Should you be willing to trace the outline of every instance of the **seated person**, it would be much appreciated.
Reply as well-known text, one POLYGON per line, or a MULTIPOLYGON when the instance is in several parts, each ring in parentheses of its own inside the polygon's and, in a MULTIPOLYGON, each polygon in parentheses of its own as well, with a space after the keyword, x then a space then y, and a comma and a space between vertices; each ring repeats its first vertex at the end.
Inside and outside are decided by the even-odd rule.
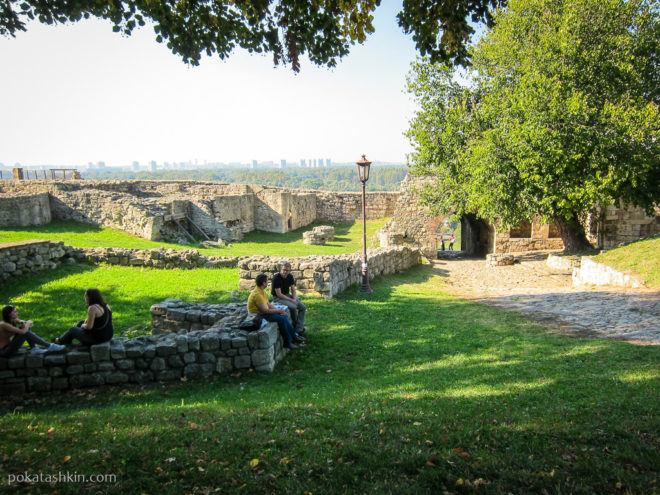
POLYGON ((69 328, 68 331, 58 338, 54 339, 54 343, 68 345, 72 343, 73 339, 79 340, 81 344, 89 346, 106 342, 112 339, 113 335, 112 314, 110 308, 104 300, 99 290, 91 288, 86 290, 85 295, 85 300, 87 308, 87 316, 85 320, 79 321, 77 325, 69 328))
POLYGON ((14 355, 26 341, 30 346, 30 350, 37 353, 49 351, 58 351, 64 349, 64 346, 53 344, 49 344, 31 331, 33 324, 32 320, 23 321, 18 318, 18 311, 13 305, 7 305, 2 310, 2 320, 0 323, 0 356, 7 357, 14 355))
POLYGON ((305 339, 296 334, 289 320, 286 315, 286 308, 279 309, 269 302, 265 290, 268 284, 268 279, 266 275, 262 273, 256 277, 256 286, 249 296, 247 306, 248 313, 261 313, 266 321, 277 323, 284 343, 284 347, 291 349, 296 349, 297 347, 294 342, 304 342, 305 339))
POLYGON ((289 308, 295 332, 302 335, 305 331, 304 323, 305 319, 306 307, 297 296, 295 284, 295 280, 291 273, 291 264, 285 261, 280 268, 280 272, 274 275, 271 286, 271 293, 274 297, 273 304, 281 304, 289 308))

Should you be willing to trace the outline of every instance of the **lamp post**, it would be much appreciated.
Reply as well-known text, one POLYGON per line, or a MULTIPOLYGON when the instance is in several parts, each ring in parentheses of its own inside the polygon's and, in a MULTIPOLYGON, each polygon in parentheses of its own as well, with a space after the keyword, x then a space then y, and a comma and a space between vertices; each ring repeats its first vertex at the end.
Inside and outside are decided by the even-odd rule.
POLYGON ((362 210, 363 232, 363 252, 362 275, 362 284, 358 292, 372 293, 373 292, 369 284, 368 272, 367 255, 366 232, 366 200, 365 185, 369 178, 369 174, 371 162, 367 160, 365 155, 363 153, 362 159, 357 162, 359 179, 362 183, 362 210))

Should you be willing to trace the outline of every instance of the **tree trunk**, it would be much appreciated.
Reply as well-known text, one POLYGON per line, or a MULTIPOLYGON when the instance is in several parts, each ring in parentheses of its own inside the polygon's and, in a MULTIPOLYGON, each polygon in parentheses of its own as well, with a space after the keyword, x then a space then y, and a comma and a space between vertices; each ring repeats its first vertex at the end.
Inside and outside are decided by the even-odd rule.
POLYGON ((576 252, 590 250, 594 249, 587 239, 584 227, 578 219, 576 214, 573 214, 572 218, 567 219, 563 217, 556 217, 554 220, 558 227, 564 244, 564 248, 565 252, 576 252))

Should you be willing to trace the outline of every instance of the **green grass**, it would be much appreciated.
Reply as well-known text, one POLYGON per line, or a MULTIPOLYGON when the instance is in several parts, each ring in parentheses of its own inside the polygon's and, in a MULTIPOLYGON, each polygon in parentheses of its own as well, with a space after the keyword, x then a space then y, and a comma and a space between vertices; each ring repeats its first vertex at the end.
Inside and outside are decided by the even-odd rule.
POLYGON ((656 236, 640 240, 629 244, 622 247, 613 249, 594 257, 594 260, 612 267, 617 270, 637 275, 644 280, 647 286, 651 288, 660 289, 660 234, 656 236))
MULTIPOLYGON (((361 493, 432 494, 447 493, 657 494, 660 462, 659 348, 605 340, 576 339, 554 335, 519 316, 458 299, 441 292, 445 281, 426 264, 396 276, 380 277, 372 281, 373 295, 360 294, 354 287, 332 300, 308 298, 309 344, 287 356, 272 374, 246 373, 211 380, 87 390, 37 396, 27 401, 4 398, 5 413, 0 418, 0 489, 9 492, 8 475, 45 473, 116 474, 116 483, 31 484, 17 487, 32 493, 135 493, 322 494, 361 493)), ((45 287, 58 283, 58 271, 3 291, 27 305, 48 293, 57 308, 63 300, 75 307, 62 311, 80 315, 82 290, 76 284, 94 281, 107 287, 116 311, 125 311, 132 291, 138 299, 155 290, 153 275, 168 281, 167 271, 144 270, 123 281, 117 269, 77 266, 61 271, 62 286, 49 292, 45 287)), ((223 296, 235 287, 235 279, 216 270, 187 271, 165 291, 187 300, 223 296), (206 272, 219 275, 213 286, 206 272)))
MULTIPOLYGON (((240 256, 261 255, 282 256, 285 252, 287 256, 332 255, 356 252, 362 248, 362 221, 347 223, 335 224, 335 240, 323 246, 313 246, 302 244, 302 233, 313 228, 317 223, 283 234, 254 231, 246 234, 242 241, 233 243, 230 247, 211 248, 197 245, 184 245, 151 241, 137 237, 120 230, 92 225, 69 222, 55 222, 39 226, 4 228, 0 233, 0 243, 37 239, 44 239, 56 241, 63 241, 65 245, 84 248, 93 247, 115 247, 149 249, 162 247, 168 249, 198 249, 203 256, 240 256)), ((386 223, 388 218, 367 221, 368 247, 374 247, 378 245, 373 237, 376 231, 386 223)))

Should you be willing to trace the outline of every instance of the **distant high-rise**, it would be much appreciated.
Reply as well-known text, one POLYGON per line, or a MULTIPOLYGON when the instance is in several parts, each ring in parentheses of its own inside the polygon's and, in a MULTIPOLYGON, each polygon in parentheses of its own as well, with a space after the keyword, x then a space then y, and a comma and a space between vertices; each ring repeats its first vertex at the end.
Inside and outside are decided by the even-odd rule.
POLYGON ((304 168, 305 166, 306 168, 306 161, 305 159, 301 159, 300 162, 300 166, 304 168))
POLYGON ((324 161, 321 157, 318 161, 319 165, 319 167, 324 167, 324 161))
POLYGON ((154 160, 153 159, 150 163, 150 167, 151 171, 156 171, 157 169, 157 162, 154 160))
POLYGON ((252 169, 256 169, 258 165, 258 164, 257 160, 252 160, 252 162, 250 168, 252 169))
POLYGON ((326 167, 330 167, 331 165, 331 159, 329 158, 327 158, 325 162, 326 166, 326 167))
POLYGON ((287 163, 286 159, 281 159, 280 163, 280 167, 281 169, 285 169, 287 167, 287 163))
POLYGON ((135 171, 139 170, 139 162, 137 161, 133 161, 132 164, 132 169, 135 171))

